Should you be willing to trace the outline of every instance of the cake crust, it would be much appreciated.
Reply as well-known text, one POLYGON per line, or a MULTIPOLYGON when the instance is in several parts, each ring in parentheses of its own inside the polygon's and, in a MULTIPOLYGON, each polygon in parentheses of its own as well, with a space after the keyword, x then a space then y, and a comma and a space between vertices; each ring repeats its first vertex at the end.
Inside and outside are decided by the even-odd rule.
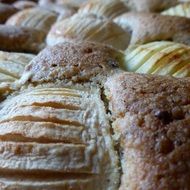
POLYGON ((113 114, 114 122, 113 124, 115 135, 120 145, 120 151, 123 174, 120 189, 121 190, 129 189, 130 190, 152 190, 156 189, 160 190, 167 189, 177 190, 182 189, 189 189, 190 187, 189 179, 190 175, 189 159, 190 153, 190 112, 189 114, 190 106, 190 95, 189 78, 185 79, 177 79, 169 77, 160 77, 156 76, 124 73, 109 79, 106 84, 107 92, 110 103, 110 109, 113 114))
POLYGON ((174 16, 162 15, 154 13, 139 13, 141 12, 136 13, 130 12, 132 13, 126 13, 120 16, 115 18, 114 21, 127 31, 131 32, 131 39, 130 44, 142 44, 154 41, 163 40, 167 40, 171 41, 180 42, 189 45, 190 43, 190 20, 187 18, 180 17, 174 16))

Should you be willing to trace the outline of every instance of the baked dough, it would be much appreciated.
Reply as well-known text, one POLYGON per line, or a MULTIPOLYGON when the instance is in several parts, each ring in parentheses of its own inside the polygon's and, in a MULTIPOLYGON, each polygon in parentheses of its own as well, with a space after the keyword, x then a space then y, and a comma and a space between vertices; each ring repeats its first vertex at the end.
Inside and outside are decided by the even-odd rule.
POLYGON ((165 75, 169 75, 177 77, 190 77, 190 47, 185 45, 172 42, 162 41, 158 42, 153 42, 146 44, 142 45, 138 45, 132 46, 127 49, 125 53, 125 58, 124 65, 121 65, 122 68, 127 71, 141 73, 150 74, 165 75))
POLYGON ((133 44, 142 44, 154 41, 165 40, 167 40, 179 42, 190 45, 190 20, 187 18, 172 16, 162 15, 154 13, 126 13, 114 19, 114 21, 124 29, 129 32, 131 32, 131 39, 130 43, 133 44))
POLYGON ((90 42, 72 43, 65 42, 51 47, 47 47, 34 58, 26 68, 23 76, 23 80, 26 80, 26 76, 29 76, 28 81, 39 84, 46 82, 56 82, 57 80, 61 81, 77 83, 95 82, 103 82, 107 77, 115 72, 119 69, 119 63, 123 60, 124 54, 110 47, 95 43, 90 42))
POLYGON ((118 0, 96 1, 95 5, 93 1, 79 0, 47 0, 38 2, 37 7, 22 10, 9 19, 6 25, 0 25, 0 50, 11 52, 0 52, 0 84, 0 190, 190 190, 190 105, 190 78, 177 79, 177 78, 129 73, 123 70, 136 72, 183 77, 189 76, 190 47, 176 42, 190 44, 190 19, 177 16, 165 16, 160 12, 174 6, 179 3, 174 0, 126 0, 126 6, 120 7, 123 3, 118 0), (154 11, 159 13, 127 13, 114 19, 113 18, 128 10, 149 12, 154 11), (49 15, 53 15, 54 20, 62 14, 53 26, 49 15), (27 52, 39 53, 36 56, 25 54, 27 52), (79 6, 80 12, 70 17, 73 13, 77 12, 79 6))
POLYGON ((109 107, 112 112, 114 120, 113 128, 114 126, 115 138, 119 141, 122 169, 123 174, 119 190, 141 190, 190 189, 190 184, 188 179, 190 178, 190 163, 189 159, 190 155, 190 139, 189 135, 190 131, 190 107, 189 103, 190 97, 190 78, 178 79, 167 77, 162 77, 129 73, 124 73, 109 78, 105 86, 107 92, 107 96, 110 101, 110 105, 109 107))
POLYGON ((44 32, 29 28, 21 27, 6 25, 0 25, 0 50, 7 51, 23 52, 36 53, 40 51, 40 50, 44 48, 45 44, 44 45, 45 36, 44 32))
POLYGON ((18 13, 15 14, 7 20, 6 25, 9 25, 18 26, 30 28, 40 30, 46 33, 48 32, 51 26, 56 20, 57 17, 56 14, 50 11, 44 9, 34 8, 29 8, 31 9, 26 9, 18 12, 18 13))
POLYGON ((105 113, 103 104, 100 99, 99 91, 95 89, 78 89, 58 87, 52 86, 52 87, 29 89, 16 96, 9 98, 4 102, 0 111, 0 141, 1 139, 0 148, 1 153, 0 160, 0 188, 3 190, 7 189, 22 190, 50 190, 54 189, 59 190, 90 190, 94 189, 101 190, 115 190, 118 185, 119 180, 118 167, 118 160, 117 155, 113 148, 113 144, 111 138, 109 124, 105 113))
POLYGON ((120 27, 111 21, 106 19, 97 17, 95 15, 77 14, 76 14, 71 17, 62 21, 57 22, 51 29, 47 37, 47 44, 51 46, 61 42, 69 41, 73 40, 78 41, 91 41, 100 42, 104 44, 111 45, 116 48, 119 49, 125 49, 128 45, 130 39, 128 38, 131 36, 120 27))

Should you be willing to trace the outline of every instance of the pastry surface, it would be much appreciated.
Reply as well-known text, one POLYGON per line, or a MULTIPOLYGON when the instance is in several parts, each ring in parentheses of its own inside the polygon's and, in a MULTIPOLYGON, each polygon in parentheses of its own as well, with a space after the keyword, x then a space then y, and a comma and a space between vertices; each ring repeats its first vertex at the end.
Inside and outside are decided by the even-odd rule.
POLYGON ((110 75, 115 72, 119 69, 119 64, 123 57, 123 53, 112 48, 104 45, 90 42, 82 42, 78 43, 65 42, 56 45, 52 47, 48 47, 36 56, 25 69, 24 76, 29 76, 28 80, 35 83, 39 84, 45 82, 56 82, 57 80, 61 81, 77 83, 98 81, 101 82, 106 79, 106 76, 110 75))
POLYGON ((0 159, 0 179, 1 189, 14 189, 18 190, 27 189, 70 189, 77 190, 82 189, 90 190, 94 189, 103 190, 115 190, 118 185, 119 176, 117 166, 118 163, 117 156, 113 148, 113 144, 111 140, 109 124, 104 111, 104 107, 100 99, 99 92, 95 89, 77 89, 58 87, 47 87, 30 89, 8 99, 2 103, 0 113, 0 137, 1 141, 0 148, 1 152, 0 159))
POLYGON ((29 28, 23 27, 14 26, 6 25, 0 25, 0 50, 7 51, 19 52, 36 53, 40 51, 45 46, 44 42, 45 38, 45 36, 44 32, 29 28))
POLYGON ((107 83, 106 83, 107 95, 110 101, 110 109, 113 115, 114 121, 113 125, 116 138, 120 144, 120 150, 122 169, 123 173, 120 190, 132 190, 136 189, 151 190, 156 189, 160 190, 167 189, 189 189, 190 187, 189 179, 190 175, 189 159, 190 153, 190 139, 189 135, 190 129, 190 104, 190 93, 189 78, 185 79, 177 79, 169 77, 160 77, 156 76, 124 73, 108 79, 107 83))
POLYGON ((0 190, 190 190, 190 77, 190 9, 190 0, 31 0, 27 1, 13 0, 0 0, 0 190), (162 75, 171 75, 172 77, 162 75))
POLYGON ((154 13, 143 13, 139 12, 137 13, 133 12, 129 12, 115 18, 114 21, 124 29, 129 32, 131 32, 131 39, 130 44, 142 44, 155 41, 167 40, 172 41, 183 43, 189 45, 190 43, 190 19, 183 17, 174 16, 162 15, 154 13))

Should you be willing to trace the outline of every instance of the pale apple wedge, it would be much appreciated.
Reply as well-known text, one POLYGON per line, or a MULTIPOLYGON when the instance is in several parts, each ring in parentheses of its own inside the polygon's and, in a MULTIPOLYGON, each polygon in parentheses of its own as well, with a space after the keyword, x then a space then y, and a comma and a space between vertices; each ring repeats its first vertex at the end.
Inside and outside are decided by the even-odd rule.
POLYGON ((190 2, 185 3, 181 4, 180 4, 174 7, 172 7, 166 10, 161 13, 163 15, 179 16, 190 18, 190 2))
MULTIPOLYGON (((184 67, 188 69, 188 65, 190 64, 190 47, 182 44, 171 42, 163 41, 161 42, 154 42, 143 45, 136 45, 128 48, 125 52, 125 58, 124 65, 121 65, 122 68, 127 71, 141 73, 153 74, 164 75, 169 75, 178 77, 178 73, 182 73, 177 71, 181 70, 184 67)), ((183 75, 186 76, 187 78, 189 72, 185 70, 185 75, 183 69, 183 74, 179 74, 179 77, 183 75)))

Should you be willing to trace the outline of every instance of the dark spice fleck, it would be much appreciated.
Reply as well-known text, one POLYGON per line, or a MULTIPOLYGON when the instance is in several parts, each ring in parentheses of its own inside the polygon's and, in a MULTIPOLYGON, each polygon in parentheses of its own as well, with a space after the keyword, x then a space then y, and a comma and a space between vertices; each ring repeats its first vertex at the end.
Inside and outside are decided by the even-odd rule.
POLYGON ((173 121, 173 117, 171 113, 167 111, 159 111, 161 110, 157 111, 155 114, 155 118, 156 117, 160 120, 161 120, 163 124, 168 124, 173 121))

